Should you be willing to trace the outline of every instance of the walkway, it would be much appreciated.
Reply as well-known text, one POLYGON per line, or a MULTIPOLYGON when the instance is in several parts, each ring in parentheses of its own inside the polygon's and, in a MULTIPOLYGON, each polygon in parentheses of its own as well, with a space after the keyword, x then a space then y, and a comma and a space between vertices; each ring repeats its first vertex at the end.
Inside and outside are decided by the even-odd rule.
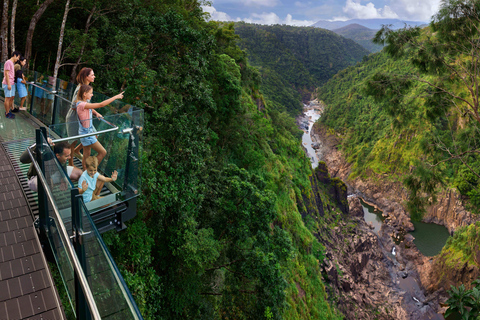
MULTIPOLYGON (((7 153, 8 149, 12 148, 19 142, 22 146, 31 143, 35 135, 35 127, 39 126, 25 115, 19 113, 15 120, 6 119, 1 111, 0 116, 0 139, 2 143, 0 147, 0 319, 64 319, 65 317, 45 258, 36 232, 33 226, 33 215, 31 211, 19 179, 25 180, 24 174, 25 168, 17 165, 13 166, 7 153)), ((0 103, 0 109, 4 110, 3 103, 0 103)))

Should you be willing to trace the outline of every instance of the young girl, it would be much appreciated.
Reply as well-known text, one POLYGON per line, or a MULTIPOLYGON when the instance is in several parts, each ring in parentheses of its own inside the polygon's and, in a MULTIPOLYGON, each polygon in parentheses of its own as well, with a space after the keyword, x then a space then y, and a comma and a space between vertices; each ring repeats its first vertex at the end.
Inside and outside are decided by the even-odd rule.
POLYGON ((117 170, 114 171, 111 178, 106 177, 101 175, 97 172, 98 162, 97 158, 93 156, 89 156, 86 160, 86 169, 83 173, 78 181, 79 192, 82 196, 85 203, 95 200, 100 198, 99 194, 105 182, 109 182, 116 181, 117 177, 117 170))
MULTIPOLYGON (((67 114, 66 119, 67 129, 67 133, 69 137, 76 136, 78 133, 78 121, 76 109, 76 105, 75 101, 79 90, 81 85, 84 84, 88 85, 95 81, 95 76, 94 71, 90 68, 83 67, 80 71, 76 78, 78 84, 76 88, 72 97, 72 103, 67 114)), ((72 156, 69 160, 70 165, 73 166, 73 157, 80 154, 80 150, 83 147, 81 143, 77 146, 77 141, 78 140, 74 139, 69 140, 71 151, 72 156)), ((97 118, 101 118, 101 114, 100 114, 94 110, 92 112, 97 118)))
MULTIPOLYGON (((100 103, 91 103, 87 102, 93 97, 93 88, 88 85, 82 84, 79 89, 76 101, 76 107, 79 123, 79 127, 78 134, 80 135, 97 132, 96 131, 92 123, 92 109, 95 109, 103 107, 118 99, 123 99, 123 92, 100 103)), ((95 136, 88 136, 90 137, 81 138, 80 141, 83 146, 83 155, 82 164, 85 169, 85 159, 89 157, 91 153, 91 149, 95 150, 97 153, 98 164, 100 164, 106 154, 106 150, 100 143, 95 136)))

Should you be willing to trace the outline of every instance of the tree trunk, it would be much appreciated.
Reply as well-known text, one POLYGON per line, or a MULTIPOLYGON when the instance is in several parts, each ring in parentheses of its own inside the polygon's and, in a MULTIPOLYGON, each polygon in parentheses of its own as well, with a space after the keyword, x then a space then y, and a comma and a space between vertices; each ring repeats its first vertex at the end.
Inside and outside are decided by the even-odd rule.
POLYGON ((33 36, 36 25, 36 24, 43 14, 47 8, 54 0, 45 0, 45 1, 34 14, 31 20, 27 34, 27 37, 25 49, 25 57, 27 60, 27 65, 31 54, 33 36))
POLYGON ((67 0, 65 7, 64 15, 63 18, 61 26, 59 39, 57 53, 54 69, 53 78, 53 87, 55 91, 56 89, 56 83, 58 72, 60 65, 64 35, 64 32, 69 9, 70 0, 67 0))
POLYGON ((1 36, 2 44, 1 63, 4 63, 8 58, 8 16, 9 0, 4 0, 3 3, 3 12, 2 16, 1 33, 0 38, 1 36))
POLYGON ((19 0, 13 0, 12 9, 11 19, 10 34, 10 40, 11 52, 13 53, 15 50, 15 20, 16 16, 17 2, 19 0))
MULTIPOLYGON (((79 67, 84 52, 85 46, 85 42, 83 42, 82 45, 79 56, 75 64, 72 69, 71 76, 71 81, 74 82, 76 81, 77 71, 78 65, 79 67)), ((92 10, 91 10, 86 22, 84 34, 88 34, 89 30, 89 26, 90 27, 92 23, 91 21, 92 17, 96 11, 96 6, 94 6, 92 10)))

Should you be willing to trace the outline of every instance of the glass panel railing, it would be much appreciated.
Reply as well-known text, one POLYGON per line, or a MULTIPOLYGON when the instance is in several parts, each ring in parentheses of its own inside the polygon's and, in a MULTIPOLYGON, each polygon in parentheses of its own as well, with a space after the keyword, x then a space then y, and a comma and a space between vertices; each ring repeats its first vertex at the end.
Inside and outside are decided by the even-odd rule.
POLYGON ((78 190, 69 180, 63 167, 59 162, 45 137, 45 130, 37 129, 36 160, 30 150, 30 156, 38 173, 39 193, 39 199, 45 199, 45 202, 39 201, 40 219, 40 229, 47 237, 65 287, 69 302, 74 306, 75 317, 83 319, 91 315, 93 319, 143 319, 117 267, 99 233, 81 196, 78 195, 78 190))
POLYGON ((97 308, 93 301, 93 296, 80 263, 76 255, 70 239, 73 234, 72 229, 71 216, 72 212, 71 201, 65 200, 71 192, 72 186, 68 179, 64 170, 58 161, 46 139, 44 133, 37 129, 36 150, 36 155, 35 157, 29 148, 29 154, 33 164, 37 172, 37 178, 39 198, 39 227, 41 231, 47 238, 64 285, 66 289, 68 300, 73 305, 77 305, 74 312, 77 318, 85 318, 81 315, 87 313, 92 314, 92 319, 100 319, 99 313, 97 308), (80 310, 78 307, 78 296, 85 300, 83 297, 88 297, 87 301, 80 310))
MULTIPOLYGON (((78 85, 58 78, 55 83, 53 77, 36 71, 24 70, 24 75, 27 82, 26 86, 28 94, 24 105, 29 113, 47 125, 61 123, 65 122, 67 113, 71 106, 71 102, 77 98, 72 95, 78 85)), ((133 106, 117 100, 101 111, 104 116, 113 114, 126 113, 133 106)), ((110 97, 94 91, 94 95, 91 102, 102 102, 110 97)), ((20 99, 16 93, 15 105, 20 105, 20 99)), ((3 68, 0 77, 1 82, 3 79, 3 68)), ((4 96, 3 90, 0 90, 0 96, 4 96)))
POLYGON ((68 220, 71 216, 71 208, 70 189, 74 187, 74 186, 68 177, 66 171, 66 164, 64 165, 60 164, 52 148, 41 134, 41 144, 38 148, 41 152, 44 168, 42 168, 46 181, 54 199, 56 206, 62 214, 62 219, 68 220))
MULTIPOLYGON (((105 176, 110 177, 116 170, 118 174, 117 180, 106 184, 106 191, 102 194, 103 198, 87 203, 88 210, 94 210, 101 207, 103 209, 115 203, 115 201, 126 201, 139 195, 141 190, 140 179, 140 162, 139 158, 141 153, 144 120, 143 115, 143 110, 134 110, 131 107, 128 112, 108 115, 101 119, 94 118, 92 120, 95 127, 98 132, 97 139, 107 152, 105 157, 98 167, 98 171, 105 176), (113 131, 109 130, 114 127, 118 128, 113 131)), ((76 123, 64 123, 49 126, 49 134, 52 139, 57 141, 68 138, 67 127, 76 123)), ((81 162, 77 160, 76 165, 83 170, 81 166, 81 162)), ((96 154, 92 149, 92 155, 96 154)))
POLYGON ((63 169, 58 162, 51 148, 43 136, 41 134, 41 143, 36 152, 40 151, 43 162, 43 169, 46 186, 49 190, 52 197, 48 202, 48 215, 46 215, 45 228, 47 237, 54 257, 64 284, 69 299, 71 304, 75 305, 75 297, 74 268, 66 250, 69 245, 61 235, 61 226, 64 225, 69 237, 72 235, 71 212, 71 201, 69 196, 72 186, 63 169), (55 214, 54 210, 58 210, 59 216, 55 214))
POLYGON ((118 269, 91 218, 86 207, 81 199, 80 211, 83 228, 82 244, 85 254, 85 267, 87 279, 93 293, 94 299, 102 319, 142 319, 139 311, 118 269))

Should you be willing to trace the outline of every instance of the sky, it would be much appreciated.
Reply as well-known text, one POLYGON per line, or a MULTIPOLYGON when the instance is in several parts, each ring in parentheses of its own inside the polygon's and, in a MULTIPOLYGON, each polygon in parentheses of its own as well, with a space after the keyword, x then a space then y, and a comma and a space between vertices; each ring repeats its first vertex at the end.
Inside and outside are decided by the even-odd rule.
POLYGON ((210 0, 211 5, 203 7, 204 11, 210 13, 212 20, 223 21, 244 21, 249 23, 266 24, 282 24, 298 26, 309 26, 320 20, 330 20, 373 19, 377 18, 398 19, 405 21, 418 21, 429 22, 431 18, 438 10, 441 0, 309 0, 210 0))

